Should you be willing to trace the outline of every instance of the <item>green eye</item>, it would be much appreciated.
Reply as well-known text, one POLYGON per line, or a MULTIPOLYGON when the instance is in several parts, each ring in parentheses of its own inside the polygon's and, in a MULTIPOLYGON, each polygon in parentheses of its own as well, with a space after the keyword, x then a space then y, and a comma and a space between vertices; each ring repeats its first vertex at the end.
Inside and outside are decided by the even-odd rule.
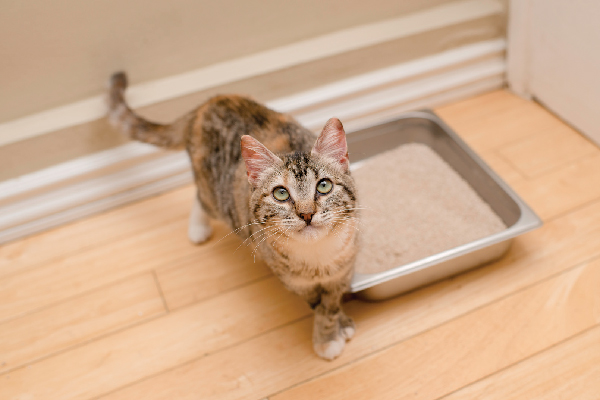
POLYGON ((282 187, 279 187, 274 189, 273 194, 274 198, 280 201, 285 201, 290 197, 289 193, 286 189, 282 187))
POLYGON ((322 194, 326 194, 330 192, 333 186, 332 182, 327 179, 325 179, 320 181, 317 185, 317 191, 322 194))

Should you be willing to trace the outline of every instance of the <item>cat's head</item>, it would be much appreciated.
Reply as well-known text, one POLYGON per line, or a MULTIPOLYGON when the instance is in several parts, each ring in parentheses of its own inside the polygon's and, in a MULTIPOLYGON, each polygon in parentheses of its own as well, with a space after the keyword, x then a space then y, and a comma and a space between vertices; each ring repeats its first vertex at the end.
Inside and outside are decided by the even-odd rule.
POLYGON ((345 224, 349 226, 356 220, 356 188, 349 171, 349 163, 345 133, 339 119, 333 118, 327 122, 310 153, 298 152, 279 157, 270 151, 257 140, 249 136, 242 136, 242 155, 246 165, 248 180, 253 189, 250 201, 250 210, 253 219, 275 234, 303 241, 317 240, 333 232, 345 224))

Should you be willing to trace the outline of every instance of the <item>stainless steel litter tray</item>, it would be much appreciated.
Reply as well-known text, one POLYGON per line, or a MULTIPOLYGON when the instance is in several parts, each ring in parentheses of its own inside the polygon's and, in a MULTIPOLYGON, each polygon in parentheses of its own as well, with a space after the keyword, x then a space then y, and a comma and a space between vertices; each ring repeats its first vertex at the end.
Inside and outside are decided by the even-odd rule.
POLYGON ((483 200, 487 202, 508 228, 503 231, 486 237, 383 272, 371 274, 355 273, 350 290, 360 297, 369 300, 382 300, 442 279, 500 258, 508 249, 513 238, 541 226, 543 222, 508 185, 496 174, 438 117, 432 111, 417 111, 404 114, 396 120, 348 134, 347 138, 350 157, 354 164, 385 151, 407 143, 421 143, 430 147, 467 181, 483 200))

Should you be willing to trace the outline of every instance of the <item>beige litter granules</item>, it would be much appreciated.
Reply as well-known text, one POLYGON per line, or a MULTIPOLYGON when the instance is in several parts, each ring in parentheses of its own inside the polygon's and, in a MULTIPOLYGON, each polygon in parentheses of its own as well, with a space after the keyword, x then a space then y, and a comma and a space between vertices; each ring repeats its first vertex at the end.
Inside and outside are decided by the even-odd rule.
POLYGON ((356 263, 356 273, 376 273, 415 261, 506 229, 505 224, 477 194, 471 186, 436 153, 425 144, 411 143, 378 155, 368 160, 353 172, 358 188, 360 206, 367 208, 362 211, 360 229, 361 244, 356 263))

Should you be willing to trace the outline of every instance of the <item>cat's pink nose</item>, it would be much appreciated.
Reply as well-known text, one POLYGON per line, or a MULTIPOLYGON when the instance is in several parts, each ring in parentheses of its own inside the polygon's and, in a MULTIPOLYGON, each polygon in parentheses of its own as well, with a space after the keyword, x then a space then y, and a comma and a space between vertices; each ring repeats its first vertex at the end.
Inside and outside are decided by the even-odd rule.
POLYGON ((300 216, 306 223, 308 226, 311 222, 312 218, 314 215, 314 213, 299 213, 300 216))

